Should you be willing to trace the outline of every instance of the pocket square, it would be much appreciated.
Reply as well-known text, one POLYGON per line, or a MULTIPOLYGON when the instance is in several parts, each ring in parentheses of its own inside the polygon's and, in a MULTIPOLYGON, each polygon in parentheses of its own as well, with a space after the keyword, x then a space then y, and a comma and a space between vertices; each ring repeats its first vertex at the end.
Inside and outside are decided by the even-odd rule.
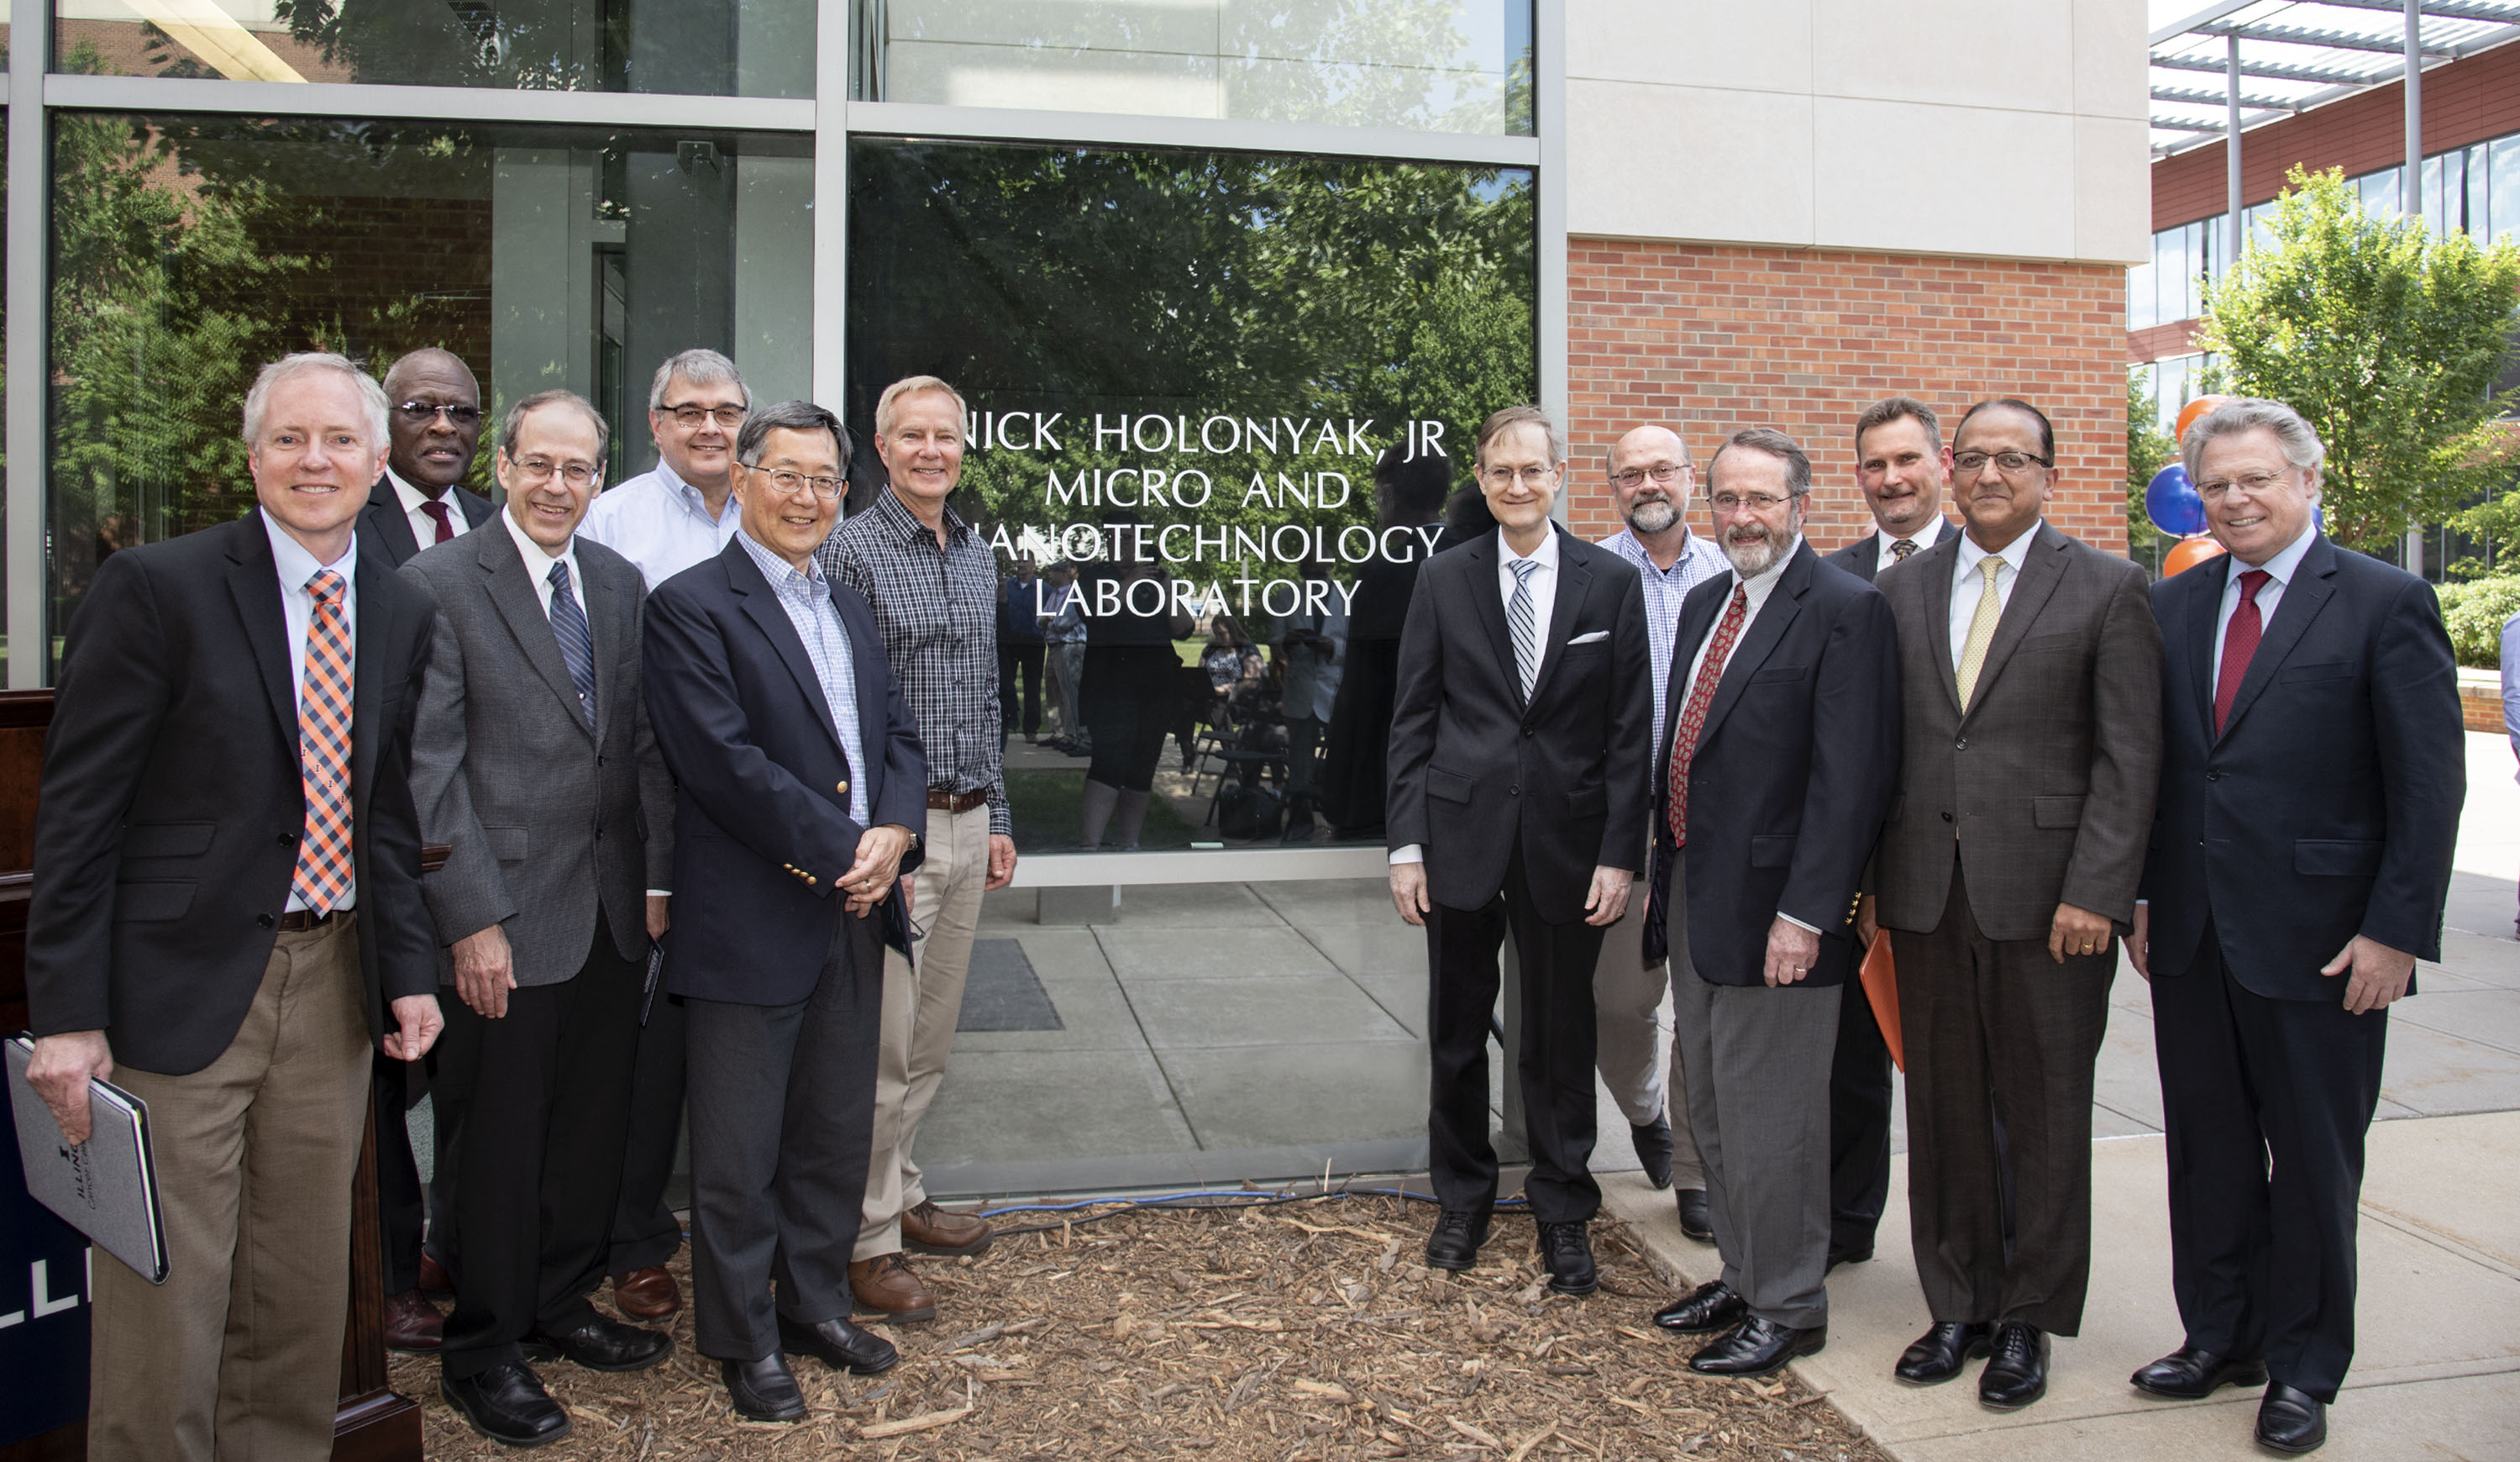
POLYGON ((1575 636, 1567 642, 1570 646, 1582 645, 1603 641, 1608 638, 1609 632, 1605 630, 1598 630, 1575 636))

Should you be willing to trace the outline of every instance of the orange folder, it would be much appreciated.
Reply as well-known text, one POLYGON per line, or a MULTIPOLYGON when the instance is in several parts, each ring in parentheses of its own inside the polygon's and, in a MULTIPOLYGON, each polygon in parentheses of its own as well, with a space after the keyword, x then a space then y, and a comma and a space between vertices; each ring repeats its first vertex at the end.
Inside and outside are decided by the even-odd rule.
POLYGON ((1888 1050, 1900 1071, 1905 1071, 1903 1043, 1895 966, 1888 932, 1884 930, 1877 933, 1861 965, 1860 978, 1888 1050))

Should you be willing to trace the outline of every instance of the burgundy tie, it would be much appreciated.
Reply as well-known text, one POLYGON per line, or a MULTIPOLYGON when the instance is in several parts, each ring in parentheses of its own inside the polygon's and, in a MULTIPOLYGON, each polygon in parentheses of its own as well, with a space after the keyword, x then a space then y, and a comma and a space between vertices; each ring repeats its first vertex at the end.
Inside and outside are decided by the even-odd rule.
POLYGON ((1686 846, 1689 770, 1712 700, 1724 674, 1726 659, 1747 616, 1746 588, 1736 583, 1726 612, 1715 632, 1675 731, 1668 780, 1667 819, 1675 847, 1686 846))
POLYGON ((2242 571, 2239 579, 2241 598, 2226 632, 2215 701, 2215 729, 2218 737, 2223 733, 2238 690, 2263 634, 2263 617, 2255 598, 2272 576, 2264 570, 2242 571))
POLYGON ((443 500, 428 500, 422 504, 422 510, 431 518, 434 524, 434 536, 431 543, 444 543, 449 541, 457 534, 452 525, 449 507, 443 500))

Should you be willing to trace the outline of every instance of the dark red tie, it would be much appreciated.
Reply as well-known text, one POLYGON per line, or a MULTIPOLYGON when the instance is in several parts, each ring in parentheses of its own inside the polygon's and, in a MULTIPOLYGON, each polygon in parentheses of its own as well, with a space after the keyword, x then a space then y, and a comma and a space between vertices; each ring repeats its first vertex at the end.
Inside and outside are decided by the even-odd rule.
POLYGON ((1669 773, 1668 820, 1675 847, 1685 846, 1688 794, 1688 774, 1714 693, 1722 680, 1726 659, 1746 617, 1746 589, 1737 583, 1725 615, 1717 628, 1676 728, 1669 773))
POLYGON ((422 504, 422 510, 431 518, 434 524, 433 543, 445 543, 457 535, 452 524, 448 505, 443 500, 428 500, 422 504))
POLYGON ((2264 570, 2242 571, 2239 581, 2242 596, 2226 632, 2215 699, 2215 729, 2218 737, 2223 733, 2238 690, 2263 634, 2263 617, 2255 599, 2272 575, 2264 570))

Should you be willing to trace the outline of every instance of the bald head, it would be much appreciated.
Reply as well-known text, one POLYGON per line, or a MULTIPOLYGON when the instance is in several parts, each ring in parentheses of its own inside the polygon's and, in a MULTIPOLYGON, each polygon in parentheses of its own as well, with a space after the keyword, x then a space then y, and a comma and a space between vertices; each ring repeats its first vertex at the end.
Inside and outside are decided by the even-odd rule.
POLYGON ((434 497, 463 480, 472 467, 482 429, 478 387, 472 372, 459 357, 443 349, 431 347, 412 351, 395 361, 384 378, 384 391, 390 404, 388 464, 395 475, 421 492, 434 497))
POLYGON ((1607 454, 1606 467, 1618 510, 1632 532, 1650 550, 1667 545, 1674 554, 1686 532, 1685 520, 1695 481, 1688 446, 1677 433, 1657 424, 1637 427, 1620 437, 1607 454))

